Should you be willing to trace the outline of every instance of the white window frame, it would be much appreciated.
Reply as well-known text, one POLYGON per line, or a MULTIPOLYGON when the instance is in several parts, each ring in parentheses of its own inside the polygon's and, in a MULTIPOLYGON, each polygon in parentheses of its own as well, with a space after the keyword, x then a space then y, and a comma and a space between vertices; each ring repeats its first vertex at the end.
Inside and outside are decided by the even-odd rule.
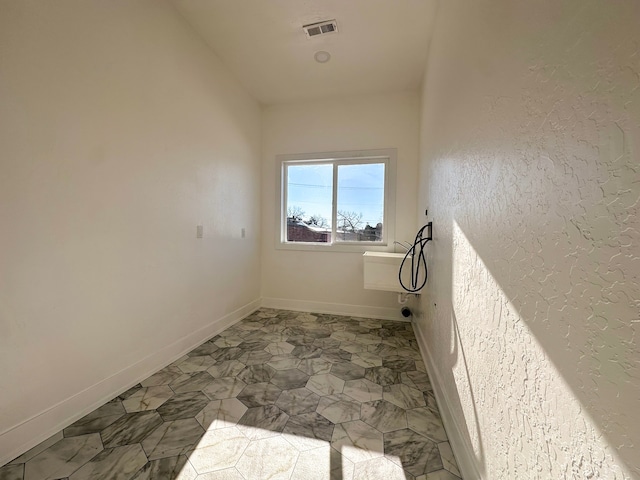
POLYGON ((277 179, 276 218, 276 239, 275 244, 277 249, 293 250, 348 252, 379 251, 393 251, 393 243, 395 239, 396 189, 396 171, 397 153, 396 149, 377 149, 375 150, 345 151, 279 155, 276 156, 277 179), (286 166, 294 163, 307 164, 319 163, 323 164, 330 163, 334 165, 333 197, 333 219, 332 224, 336 222, 337 192, 336 165, 362 164, 369 163, 385 163, 383 230, 383 238, 381 242, 335 242, 331 243, 291 242, 286 241, 287 229, 286 166))

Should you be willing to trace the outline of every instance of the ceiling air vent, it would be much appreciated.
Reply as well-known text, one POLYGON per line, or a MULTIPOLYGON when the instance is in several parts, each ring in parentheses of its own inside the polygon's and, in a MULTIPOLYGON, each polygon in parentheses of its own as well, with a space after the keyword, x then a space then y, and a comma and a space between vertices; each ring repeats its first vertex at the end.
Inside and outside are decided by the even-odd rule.
POLYGON ((312 24, 304 25, 303 29, 309 38, 317 36, 326 34, 335 33, 338 31, 337 24, 336 20, 328 20, 312 24))

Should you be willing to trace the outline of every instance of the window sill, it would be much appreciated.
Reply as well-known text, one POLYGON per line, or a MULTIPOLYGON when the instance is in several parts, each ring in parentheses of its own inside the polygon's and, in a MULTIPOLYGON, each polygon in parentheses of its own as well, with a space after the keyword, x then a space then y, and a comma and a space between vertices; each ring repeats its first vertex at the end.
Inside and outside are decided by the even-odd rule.
POLYGON ((337 243, 333 244, 311 243, 306 243, 302 242, 296 243, 288 243, 278 242, 275 249, 282 250, 305 251, 347 253, 361 253, 368 251, 393 252, 393 248, 387 244, 363 242, 356 244, 358 245, 337 243))

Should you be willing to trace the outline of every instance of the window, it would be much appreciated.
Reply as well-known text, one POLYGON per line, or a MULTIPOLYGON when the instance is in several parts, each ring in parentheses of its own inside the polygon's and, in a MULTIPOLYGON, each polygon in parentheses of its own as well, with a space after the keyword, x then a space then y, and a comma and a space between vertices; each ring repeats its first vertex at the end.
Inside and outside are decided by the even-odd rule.
POLYGON ((393 242, 393 215, 395 208, 395 150, 385 150, 278 156, 280 187, 279 237, 278 242, 280 248, 352 250, 362 246, 372 247, 379 246, 383 247, 393 242))

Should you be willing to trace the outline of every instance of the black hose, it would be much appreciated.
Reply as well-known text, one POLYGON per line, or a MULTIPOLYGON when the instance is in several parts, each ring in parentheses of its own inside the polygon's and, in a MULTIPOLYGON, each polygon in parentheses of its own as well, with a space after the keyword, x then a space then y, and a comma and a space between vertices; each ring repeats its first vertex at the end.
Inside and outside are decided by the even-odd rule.
POLYGON ((426 285, 428 274, 426 259, 424 248, 428 242, 432 239, 431 232, 429 230, 429 236, 423 238, 424 231, 428 228, 431 229, 432 223, 430 222, 420 229, 417 233, 413 244, 406 254, 401 263, 398 275, 400 283, 403 289, 410 293, 414 293, 419 291, 426 285), (411 282, 410 289, 404 284, 402 278, 402 272, 406 261, 409 256, 411 256, 411 282), (418 284, 422 268, 424 268, 424 279, 419 287, 418 284))

